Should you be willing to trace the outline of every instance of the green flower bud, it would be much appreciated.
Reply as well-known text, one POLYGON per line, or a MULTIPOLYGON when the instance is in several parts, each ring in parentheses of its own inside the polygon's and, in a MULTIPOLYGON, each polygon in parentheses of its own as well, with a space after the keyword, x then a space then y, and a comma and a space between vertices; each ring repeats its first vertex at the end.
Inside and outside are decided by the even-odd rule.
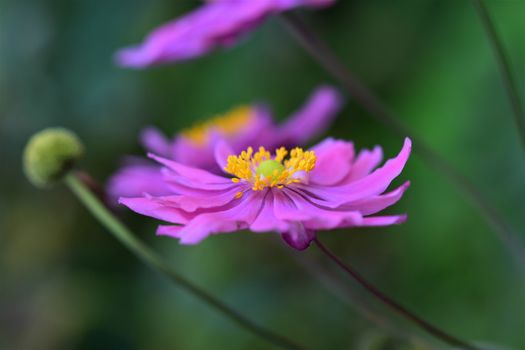
POLYGON ((62 128, 48 128, 37 133, 31 137, 25 148, 23 161, 25 174, 31 183, 38 187, 46 187, 60 180, 72 168, 75 163, 83 154, 83 145, 77 136, 69 130, 62 128))

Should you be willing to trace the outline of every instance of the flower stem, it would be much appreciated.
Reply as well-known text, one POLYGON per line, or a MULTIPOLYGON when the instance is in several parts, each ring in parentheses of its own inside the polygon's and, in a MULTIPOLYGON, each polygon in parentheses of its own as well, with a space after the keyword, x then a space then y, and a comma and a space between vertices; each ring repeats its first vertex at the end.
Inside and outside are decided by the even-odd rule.
POLYGON ((153 269, 163 274, 176 284, 177 284, 242 327, 248 331, 283 349, 303 349, 305 348, 284 337, 258 325, 231 308, 223 302, 202 289, 191 283, 179 274, 167 263, 158 255, 141 241, 135 237, 133 233, 112 214, 88 188, 81 182, 77 176, 73 174, 68 174, 65 181, 71 190, 86 207, 108 230, 111 234, 144 263, 153 269))
POLYGON ((405 124, 369 89, 346 68, 328 46, 298 17, 291 13, 283 13, 281 18, 292 34, 310 55, 347 90, 350 95, 374 118, 389 128, 398 135, 404 137, 408 136, 412 139, 415 152, 432 167, 446 177, 479 211, 481 215, 493 229, 520 267, 525 271, 525 248, 522 241, 514 231, 505 221, 497 210, 491 205, 487 199, 469 180, 429 146, 405 124))
POLYGON ((487 38, 491 45, 498 64, 502 80, 509 98, 523 149, 525 151, 525 112, 519 96, 517 85, 512 72, 508 56, 504 48, 488 10, 484 0, 473 0, 473 4, 484 28, 487 38))
POLYGON ((368 281, 353 268, 340 259, 317 239, 315 239, 314 242, 322 252, 342 269, 346 272, 367 291, 370 293, 383 303, 431 335, 450 345, 469 350, 482 350, 451 335, 418 316, 385 294, 368 281))
MULTIPOLYGON (((395 339, 402 339, 422 345, 424 349, 438 349, 426 339, 415 333, 401 329, 400 325, 396 324, 390 319, 380 314, 376 308, 355 289, 355 286, 340 281, 332 270, 323 266, 306 254, 293 252, 292 256, 299 266, 303 268, 305 272, 313 277, 330 293, 335 297, 358 313, 375 326, 384 331, 395 339)), ((286 247, 279 241, 281 248, 289 250, 289 247, 286 247)))

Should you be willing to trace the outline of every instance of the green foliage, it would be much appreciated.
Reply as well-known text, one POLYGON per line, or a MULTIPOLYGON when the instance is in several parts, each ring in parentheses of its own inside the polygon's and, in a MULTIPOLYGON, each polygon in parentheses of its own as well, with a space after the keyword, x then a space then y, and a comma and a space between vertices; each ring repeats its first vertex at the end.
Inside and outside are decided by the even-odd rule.
MULTIPOLYGON (((110 58, 117 48, 140 41, 150 29, 199 5, 201 1, 144 0, 0 0, 0 152, 2 156, 0 199, 0 346, 4 349, 267 349, 267 345, 243 332, 139 264, 86 213, 69 194, 61 191, 35 191, 23 176, 20 159, 29 135, 49 125, 63 125, 82 134, 88 156, 82 162, 101 184, 117 169, 124 154, 144 155, 137 136, 143 126, 155 125, 168 135, 243 103, 267 102, 281 120, 296 108, 316 84, 333 82, 292 39, 278 21, 272 19, 235 46, 195 61, 141 71, 116 68, 110 58)), ((356 75, 377 92, 412 129, 479 186, 520 232, 524 232, 525 166, 514 123, 490 47, 469 0, 339 0, 334 7, 319 11, 301 11, 309 25, 315 28, 356 75)), ((398 227, 345 230, 322 234, 325 243, 359 268, 368 278, 402 302, 447 330, 474 341, 500 343, 511 349, 525 349, 525 287, 502 246, 471 205, 462 198, 447 181, 423 164, 415 152, 400 180, 411 180, 411 187, 392 212, 409 214, 407 223, 398 227)), ((364 318, 353 304, 344 303, 296 263, 292 253, 284 248, 277 237, 244 233, 212 237, 197 247, 182 247, 172 239, 155 236, 154 221, 122 212, 127 223, 173 262, 187 276, 266 325, 310 344, 315 349, 356 349, 365 333, 380 327, 364 318)), ((347 106, 335 122, 329 136, 354 140, 357 149, 381 144, 388 158, 400 149, 401 139, 373 120, 348 97, 347 106)), ((487 1, 508 50, 523 95, 525 81, 524 0, 487 1)), ((399 322, 405 332, 412 329, 399 322)))

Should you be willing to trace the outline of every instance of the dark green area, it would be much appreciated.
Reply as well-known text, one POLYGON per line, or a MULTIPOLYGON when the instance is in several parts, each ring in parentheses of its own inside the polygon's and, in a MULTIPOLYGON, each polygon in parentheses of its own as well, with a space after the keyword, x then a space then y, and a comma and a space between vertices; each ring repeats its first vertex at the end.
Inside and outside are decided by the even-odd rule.
MULTIPOLYGON (((304 53, 275 18, 269 21, 235 47, 191 62, 142 71, 115 68, 111 58, 117 48, 139 41, 150 29, 197 5, 194 1, 80 0, 0 0, 0 331, 0 349, 268 349, 268 344, 241 330, 153 272, 142 266, 95 222, 64 187, 43 191, 33 188, 23 176, 21 158, 27 137, 46 126, 64 126, 76 131, 86 144, 86 155, 81 165, 102 182, 116 169, 123 154, 142 154, 136 137, 144 125, 156 125, 169 134, 240 104, 266 100, 282 120, 295 109, 316 85, 332 80, 304 53)), ((340 0, 338 5, 326 10, 301 14, 339 54, 343 61, 380 95, 414 130, 480 187, 524 239, 525 164, 513 118, 493 56, 472 6, 467 0, 340 0)), ((410 179, 413 185, 392 212, 408 212, 410 221, 400 227, 342 231, 320 235, 324 242, 391 295, 435 323, 466 339, 517 349, 525 349, 525 285, 523 277, 483 219, 444 178, 413 155, 400 180, 410 179)), ((273 235, 236 234, 213 237, 196 247, 181 246, 174 240, 154 236, 155 222, 123 211, 124 220, 189 278, 260 322, 317 349, 428 349, 417 340, 387 339, 388 332, 327 291, 325 286, 296 263, 295 255, 319 256, 314 249, 300 254, 289 250, 273 235)), ((523 96, 525 71, 525 1, 493 0, 487 2, 507 49, 523 96)), ((372 120, 350 99, 329 134, 355 141, 357 148, 382 144, 388 157, 397 153, 403 140, 372 120)), ((413 332, 412 326, 393 318, 401 329, 413 332)), ((388 311, 378 307, 379 313, 392 318, 388 311)), ((359 287, 349 284, 360 295, 359 287)))

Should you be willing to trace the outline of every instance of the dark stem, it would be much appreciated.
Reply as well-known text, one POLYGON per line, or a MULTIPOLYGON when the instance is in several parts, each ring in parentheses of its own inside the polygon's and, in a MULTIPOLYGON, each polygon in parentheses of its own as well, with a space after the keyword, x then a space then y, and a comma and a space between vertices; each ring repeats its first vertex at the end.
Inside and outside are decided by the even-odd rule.
POLYGON ((401 137, 409 136, 412 140, 414 145, 413 149, 427 163, 443 175, 460 190, 479 211, 481 215, 491 226, 522 269, 525 270, 525 249, 522 242, 502 218, 498 211, 492 207, 487 199, 464 175, 459 172, 415 134, 393 113, 387 107, 382 101, 344 66, 333 52, 299 17, 292 13, 285 13, 280 16, 283 22, 293 35, 311 56, 318 61, 323 68, 332 75, 355 100, 372 117, 389 128, 401 137))
POLYGON ((289 339, 259 325, 244 316, 229 306, 225 303, 194 284, 182 276, 176 271, 159 255, 140 240, 121 222, 107 209, 104 205, 86 186, 75 174, 70 174, 66 176, 65 182, 71 190, 86 207, 113 236, 129 250, 140 260, 153 269, 165 275, 170 280, 218 311, 245 329, 278 347, 295 350, 304 348, 289 339))
MULTIPOLYGON (((325 289, 342 302, 349 306, 360 314, 371 323, 378 327, 397 339, 415 340, 415 343, 420 344, 426 349, 435 349, 434 344, 429 343, 428 340, 414 333, 405 330, 391 320, 380 314, 378 310, 362 295, 357 291, 353 285, 347 284, 340 281, 331 269, 326 268, 307 254, 297 254, 294 251, 292 255, 295 260, 304 270, 318 281, 325 289)), ((283 245, 279 242, 280 246, 289 251, 289 247, 283 245)))
POLYGON ((485 30, 488 40, 491 45, 498 64, 502 80, 509 98, 523 148, 525 151, 525 112, 519 96, 517 85, 511 70, 510 61, 501 41, 487 8, 484 0, 473 0, 473 4, 485 30))
POLYGON ((454 346, 469 350, 482 350, 479 348, 469 344, 451 335, 418 316, 385 294, 367 280, 354 269, 340 259, 317 239, 315 239, 314 242, 324 254, 345 271, 358 283, 366 290, 387 306, 431 335, 452 346, 454 346))

